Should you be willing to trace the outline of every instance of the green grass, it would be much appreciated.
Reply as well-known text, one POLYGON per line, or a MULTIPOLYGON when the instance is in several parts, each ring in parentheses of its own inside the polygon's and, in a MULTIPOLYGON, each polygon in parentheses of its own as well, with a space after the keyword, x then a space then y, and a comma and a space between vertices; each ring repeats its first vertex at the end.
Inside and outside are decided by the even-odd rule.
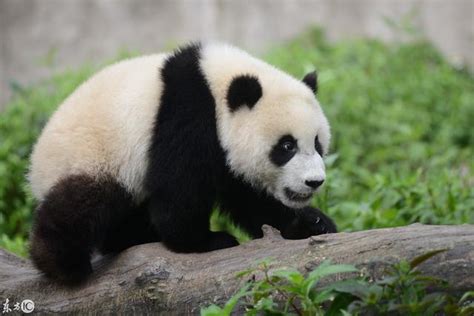
MULTIPOLYGON (((474 128, 474 78, 467 71, 454 68, 446 62, 434 48, 422 41, 406 44, 387 44, 372 40, 345 41, 333 44, 328 43, 319 31, 312 31, 284 45, 270 49, 263 59, 298 77, 313 69, 319 72, 320 91, 318 97, 331 123, 333 138, 330 154, 327 158, 327 181, 313 203, 334 218, 340 229, 348 231, 410 224, 416 222, 435 224, 451 224, 474 223, 474 128)), ((62 100, 95 71, 95 67, 85 66, 78 69, 59 73, 42 83, 32 87, 22 87, 12 83, 14 97, 0 117, 0 246, 24 255, 34 204, 25 185, 25 175, 32 146, 47 118, 62 100)), ((213 215, 212 228, 230 227, 243 242, 249 238, 221 216, 213 215)), ((126 53, 116 59, 125 58, 126 53)))

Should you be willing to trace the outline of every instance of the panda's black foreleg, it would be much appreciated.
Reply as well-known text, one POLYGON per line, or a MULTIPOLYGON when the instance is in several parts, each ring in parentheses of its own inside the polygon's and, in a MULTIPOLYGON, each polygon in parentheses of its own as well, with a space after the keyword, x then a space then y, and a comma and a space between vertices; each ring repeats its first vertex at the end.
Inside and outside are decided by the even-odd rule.
POLYGON ((30 239, 30 252, 33 263, 47 276, 63 283, 77 283, 85 279, 92 271, 90 260, 92 250, 103 242, 106 236, 106 232, 119 223, 129 211, 133 204, 131 195, 117 182, 109 178, 98 179, 84 175, 74 175, 59 181, 50 191, 41 202, 34 215, 34 221, 30 239))
POLYGON ((306 207, 301 209, 292 209, 287 207, 275 199, 264 192, 257 192, 252 188, 239 179, 229 178, 227 184, 221 193, 220 200, 221 211, 229 214, 235 223, 249 233, 255 238, 261 238, 263 235, 261 228, 263 224, 271 225, 279 230, 284 238, 289 239, 301 239, 316 235, 337 232, 336 227, 332 220, 318 209, 310 207, 306 207))
POLYGON ((239 244, 234 237, 224 232, 211 232, 210 229, 209 219, 213 204, 213 200, 209 193, 198 194, 194 197, 190 196, 189 190, 178 195, 175 193, 183 191, 171 190, 166 193, 162 191, 155 193, 150 204, 150 213, 152 222, 157 232, 166 246, 174 251, 187 253, 194 252, 203 252, 232 247, 239 244))
POLYGON ((255 238, 261 238, 263 233, 261 228, 263 224, 267 224, 277 228, 285 239, 303 239, 311 236, 329 233, 333 233, 337 232, 336 226, 332 220, 318 209, 310 207, 299 209, 292 209, 282 205, 275 205, 275 202, 270 202, 266 208, 262 203, 258 209, 249 204, 247 209, 238 209, 229 207, 224 210, 230 214, 234 222, 255 238))
POLYGON ((316 208, 310 207, 305 207, 305 208, 293 210, 291 209, 282 210, 285 211, 292 211, 296 214, 293 219, 282 226, 281 232, 283 237, 287 239, 300 239, 307 238, 311 236, 337 232, 337 228, 332 219, 316 208))

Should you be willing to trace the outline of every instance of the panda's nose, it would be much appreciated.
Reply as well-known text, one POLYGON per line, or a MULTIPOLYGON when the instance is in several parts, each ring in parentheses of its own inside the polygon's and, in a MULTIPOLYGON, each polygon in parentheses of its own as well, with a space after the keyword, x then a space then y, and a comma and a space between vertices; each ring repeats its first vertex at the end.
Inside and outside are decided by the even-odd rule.
POLYGON ((305 184, 313 189, 315 189, 322 185, 324 181, 325 180, 307 180, 306 179, 305 184))

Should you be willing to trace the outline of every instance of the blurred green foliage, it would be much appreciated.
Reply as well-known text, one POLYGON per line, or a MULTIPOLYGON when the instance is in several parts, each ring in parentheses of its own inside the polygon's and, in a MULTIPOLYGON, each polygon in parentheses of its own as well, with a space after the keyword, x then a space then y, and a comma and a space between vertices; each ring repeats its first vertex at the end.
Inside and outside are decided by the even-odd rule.
MULTIPOLYGON (((315 30, 287 44, 271 49, 265 60, 298 77, 313 69, 318 69, 320 90, 318 97, 331 123, 333 136, 331 154, 326 158, 328 179, 313 204, 332 216, 341 230, 356 230, 403 225, 418 222, 437 224, 474 223, 474 177, 473 173, 474 135, 474 78, 466 71, 449 65, 431 45, 421 41, 405 44, 387 44, 373 40, 346 41, 332 44, 328 43, 320 31, 315 30)), ((12 83, 14 97, 0 116, 0 246, 22 255, 26 253, 26 243, 34 202, 28 192, 25 178, 28 166, 28 158, 35 140, 51 113, 75 88, 95 71, 96 67, 85 66, 77 70, 58 73, 41 84, 27 88, 12 83)), ((243 241, 249 238, 229 223, 225 216, 215 214, 212 219, 212 229, 230 229, 243 241)), ((130 53, 122 53, 116 60, 128 57, 130 53)))
POLYGON ((474 223, 474 78, 465 70, 453 68, 429 43, 421 41, 405 44, 387 44, 373 40, 346 41, 335 44, 328 43, 320 31, 316 30, 284 46, 271 50, 267 61, 299 77, 313 69, 318 69, 320 88, 318 98, 332 126, 332 152, 327 158, 327 180, 320 193, 313 203, 333 217, 341 230, 355 230, 404 225, 416 222, 431 224, 449 224, 474 223))

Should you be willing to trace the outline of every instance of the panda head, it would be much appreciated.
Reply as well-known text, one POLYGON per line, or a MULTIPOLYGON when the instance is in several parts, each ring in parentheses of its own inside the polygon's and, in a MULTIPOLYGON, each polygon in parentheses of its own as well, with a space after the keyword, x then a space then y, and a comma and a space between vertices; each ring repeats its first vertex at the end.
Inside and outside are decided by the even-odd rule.
POLYGON ((264 190, 287 206, 293 208, 301 208, 309 204, 312 196, 325 180, 325 169, 323 158, 328 149, 330 137, 329 124, 315 96, 317 85, 316 73, 310 73, 300 81, 272 68, 271 70, 258 73, 233 76, 229 81, 224 100, 226 110, 221 112, 222 119, 220 123, 220 138, 227 155, 227 162, 231 170, 256 188, 264 190))

